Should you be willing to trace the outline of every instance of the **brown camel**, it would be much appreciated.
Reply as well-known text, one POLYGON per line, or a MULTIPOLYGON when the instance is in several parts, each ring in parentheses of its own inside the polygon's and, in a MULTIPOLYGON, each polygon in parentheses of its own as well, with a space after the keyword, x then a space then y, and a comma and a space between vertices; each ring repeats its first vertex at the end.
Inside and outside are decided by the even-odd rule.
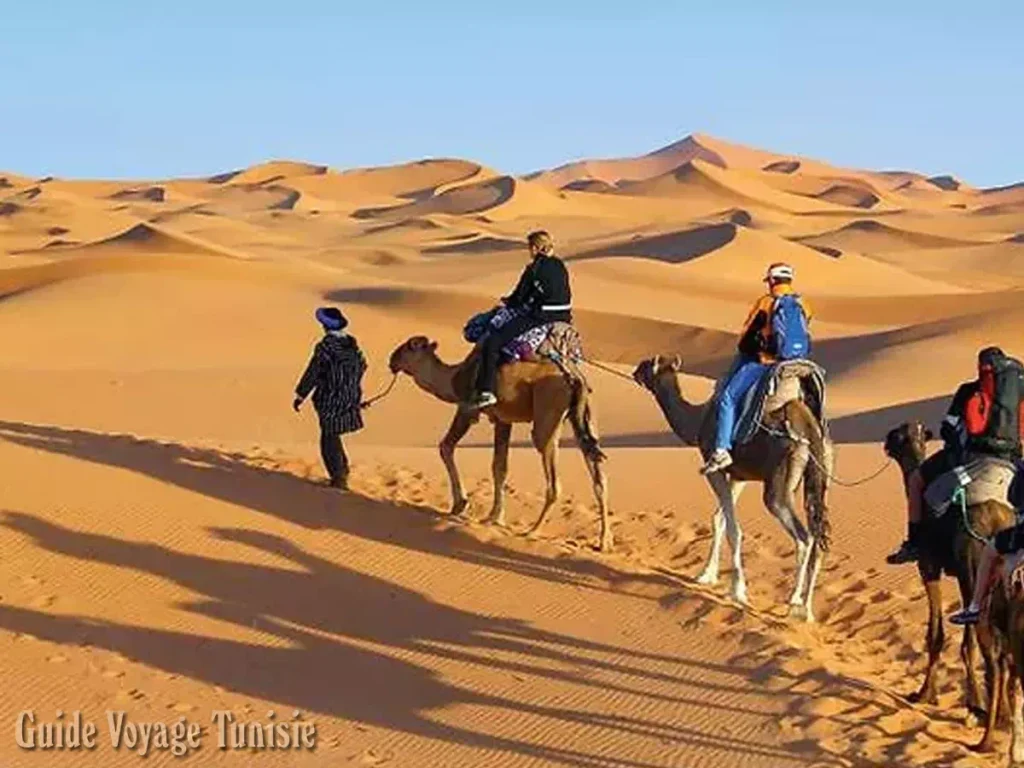
MULTIPOLYGON (((828 480, 832 470, 832 445, 809 407, 799 399, 790 399, 779 407, 770 408, 754 438, 733 450, 734 463, 724 471, 706 476, 718 502, 713 519, 713 536, 710 554, 698 582, 704 584, 717 583, 723 534, 728 536, 733 556, 733 598, 742 603, 747 603, 746 585, 741 556, 742 532, 735 514, 735 504, 748 481, 763 483, 763 502, 795 542, 797 564, 794 589, 789 600, 790 614, 814 622, 813 593, 822 562, 829 546, 829 525, 826 498, 828 480), (804 484, 804 500, 807 516, 806 528, 796 514, 796 493, 802 480, 804 484)), ((685 444, 698 447, 706 461, 713 449, 716 416, 712 401, 695 405, 684 398, 677 377, 684 370, 681 359, 666 360, 656 357, 640 363, 634 371, 633 378, 653 394, 672 430, 685 444)))
POLYGON ((494 453, 492 467, 494 483, 493 507, 486 522, 505 525, 504 490, 512 425, 516 423, 532 423, 532 442, 541 455, 547 485, 544 504, 539 517, 529 533, 537 533, 560 494, 560 485, 557 473, 557 457, 562 424, 566 419, 570 421, 592 479, 601 525, 599 548, 603 551, 611 550, 612 540, 607 507, 607 482, 601 463, 605 458, 592 431, 588 388, 580 381, 570 381, 554 363, 546 360, 517 361, 499 368, 496 391, 497 403, 478 412, 461 405, 468 400, 479 359, 477 348, 460 364, 446 365, 436 355, 437 343, 420 336, 410 339, 395 349, 388 364, 393 373, 403 372, 411 376, 420 388, 441 400, 459 406, 450 427, 440 444, 440 452, 450 479, 453 515, 463 516, 468 505, 454 459, 456 445, 483 413, 494 424, 494 453))
POLYGON ((984 735, 979 743, 971 748, 979 752, 990 752, 994 750, 994 735, 998 725, 1004 725, 1012 715, 1013 731, 1011 750, 1011 765, 1024 767, 1024 720, 1021 709, 1020 673, 1024 670, 1024 597, 1020 594, 1019 587, 1013 588, 1014 594, 1008 596, 1008 590, 997 573, 1003 568, 996 568, 993 577, 995 582, 977 628, 978 642, 984 656, 991 659, 993 671, 988 684, 987 712, 984 735))
MULTIPOLYGON (((925 677, 920 690, 908 697, 911 701, 937 704, 937 666, 944 643, 941 579, 944 573, 957 579, 963 604, 967 606, 973 594, 978 563, 984 544, 968 533, 960 510, 952 506, 941 518, 932 522, 922 539, 918 570, 925 588, 929 609, 926 643, 928 659, 925 677)), ((991 735, 1000 706, 993 697, 1004 694, 1003 677, 996 662, 997 648, 987 635, 980 644, 976 626, 967 625, 964 630, 960 656, 966 668, 966 703, 970 712, 986 720, 986 735, 975 749, 984 751, 991 748, 991 735), (982 709, 982 695, 975 669, 979 648, 983 659, 990 704, 982 709)), ((900 465, 905 481, 925 461, 927 441, 934 435, 919 422, 903 423, 887 433, 883 451, 900 465)), ((991 501, 967 506, 966 515, 972 529, 979 537, 990 538, 998 531, 1014 523, 1015 515, 1008 506, 991 501)))
MULTIPOLYGON (((999 660, 1002 668, 997 672, 1006 683, 1005 689, 1000 693, 1009 693, 1008 705, 1012 721, 1012 736, 1010 748, 1010 765, 1019 768, 1024 768, 1024 591, 1019 582, 1009 586, 997 585, 992 596, 990 611, 991 624, 995 641, 1001 643, 999 660)), ((1003 701, 1005 697, 999 696, 999 702, 1003 701)), ((990 729, 985 729, 988 738, 990 729)), ((993 705, 996 697, 991 697, 993 705)))

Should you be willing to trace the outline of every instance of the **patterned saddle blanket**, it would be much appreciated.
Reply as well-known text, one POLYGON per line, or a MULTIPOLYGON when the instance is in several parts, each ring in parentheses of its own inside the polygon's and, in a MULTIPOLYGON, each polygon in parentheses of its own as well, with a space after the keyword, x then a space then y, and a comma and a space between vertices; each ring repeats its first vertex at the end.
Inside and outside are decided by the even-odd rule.
MULTIPOLYGON (((535 327, 518 336, 502 348, 500 362, 504 364, 520 361, 547 359, 554 363, 570 378, 587 383, 581 368, 583 358, 582 341, 577 329, 569 323, 555 322, 535 327)), ((491 332, 501 327, 519 315, 516 311, 503 306, 472 316, 463 329, 464 340, 478 345, 491 332)))
MULTIPOLYGON (((827 436, 829 430, 825 413, 825 370, 811 360, 797 359, 774 363, 759 382, 750 389, 742 402, 736 423, 735 444, 740 445, 752 439, 765 416, 780 409, 793 400, 803 400, 810 408, 827 436)), ((724 380, 717 385, 719 390, 726 384, 724 380)))

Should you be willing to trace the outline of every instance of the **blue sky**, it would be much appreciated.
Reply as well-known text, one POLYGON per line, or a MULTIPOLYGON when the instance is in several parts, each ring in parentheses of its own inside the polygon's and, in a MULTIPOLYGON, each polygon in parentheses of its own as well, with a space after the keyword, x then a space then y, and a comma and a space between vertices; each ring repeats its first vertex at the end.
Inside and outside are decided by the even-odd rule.
POLYGON ((146 3, 135 0, 34 0, 6 4, 0 22, 0 168, 32 175, 115 178, 213 174, 272 158, 304 159, 344 169, 446 155, 473 159, 508 172, 522 173, 580 158, 642 154, 693 132, 852 166, 955 174, 979 186, 1024 181, 1024 3, 859 0, 855 3, 650 1, 380 2, 378 11, 363 2, 192 0, 146 3))

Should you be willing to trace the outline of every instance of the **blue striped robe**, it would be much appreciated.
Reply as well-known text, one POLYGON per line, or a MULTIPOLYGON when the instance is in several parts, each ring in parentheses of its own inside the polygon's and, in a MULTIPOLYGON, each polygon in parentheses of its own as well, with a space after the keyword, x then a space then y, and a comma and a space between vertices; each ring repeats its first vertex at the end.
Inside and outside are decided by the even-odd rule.
POLYGON ((313 405, 317 412, 322 431, 329 434, 344 434, 360 430, 364 427, 360 407, 362 399, 361 381, 367 367, 366 361, 354 337, 342 334, 327 333, 317 344, 312 356, 296 388, 297 396, 304 399, 312 392, 313 405))

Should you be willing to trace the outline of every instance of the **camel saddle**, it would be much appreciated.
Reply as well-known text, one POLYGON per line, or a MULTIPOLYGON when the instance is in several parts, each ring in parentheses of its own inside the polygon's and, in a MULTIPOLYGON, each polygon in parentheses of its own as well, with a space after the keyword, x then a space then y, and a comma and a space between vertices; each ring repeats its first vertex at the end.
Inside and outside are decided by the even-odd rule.
MULTIPOLYGON (((579 332, 572 324, 564 322, 554 322, 535 328, 519 337, 521 339, 529 334, 535 334, 534 338, 527 340, 533 348, 532 358, 551 360, 569 380, 582 382, 588 392, 592 391, 581 366, 583 359, 582 342, 579 332)), ((525 354, 522 359, 531 359, 531 355, 525 354)))
POLYGON ((736 445, 746 443, 754 437, 765 416, 778 410, 794 400, 802 400, 808 405, 825 434, 829 432, 825 413, 825 371, 821 366, 807 359, 796 359, 774 363, 757 385, 750 389, 741 404, 734 441, 736 445))
POLYGON ((942 516, 953 502, 957 489, 964 488, 965 504, 969 506, 989 501, 995 501, 1012 508, 1010 500, 1010 488, 1016 474, 1017 467, 1014 462, 987 455, 975 454, 967 457, 963 464, 938 477, 926 488, 924 498, 928 507, 936 517, 942 516))

